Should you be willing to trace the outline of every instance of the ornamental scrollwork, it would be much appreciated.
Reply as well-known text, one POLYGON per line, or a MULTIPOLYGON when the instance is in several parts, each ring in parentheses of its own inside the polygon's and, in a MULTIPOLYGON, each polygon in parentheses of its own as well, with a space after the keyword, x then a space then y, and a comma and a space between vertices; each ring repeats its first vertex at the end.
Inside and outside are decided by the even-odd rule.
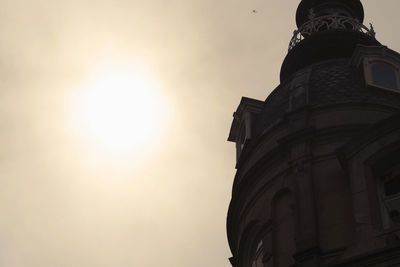
POLYGON ((306 38, 317 32, 336 30, 348 30, 360 32, 365 34, 375 39, 375 32, 371 23, 369 28, 361 23, 356 19, 344 16, 334 15, 328 15, 326 16, 314 17, 307 22, 303 24, 300 28, 294 31, 293 36, 290 42, 289 47, 289 51, 293 49, 296 45, 306 38))

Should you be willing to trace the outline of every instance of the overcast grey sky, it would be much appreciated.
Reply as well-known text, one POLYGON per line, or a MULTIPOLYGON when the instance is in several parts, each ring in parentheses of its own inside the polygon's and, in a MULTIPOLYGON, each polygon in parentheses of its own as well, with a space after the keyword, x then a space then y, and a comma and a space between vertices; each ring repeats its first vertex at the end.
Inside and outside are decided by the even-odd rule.
MULTIPOLYGON (((235 169, 234 145, 226 142, 233 113, 242 95, 263 100, 278 85, 280 66, 287 51, 288 43, 295 28, 294 15, 299 1, 265 0, 203 0, 199 1, 169 0, 111 0, 67 0, 0 0, 0 174, 0 267, 153 267, 160 266, 183 267, 228 267, 230 254, 226 240, 225 221, 235 169), (75 103, 94 69, 109 62, 122 65, 128 62, 144 69, 156 79, 168 113, 167 126, 136 152, 123 157, 87 146, 81 137, 87 135, 86 125, 74 124, 75 103)), ((398 33, 400 1, 396 0, 363 0, 367 24, 373 22, 379 41, 400 52, 400 38, 398 33)), ((149 112, 145 105, 140 112, 133 114, 127 123, 141 127, 139 118, 149 112)))

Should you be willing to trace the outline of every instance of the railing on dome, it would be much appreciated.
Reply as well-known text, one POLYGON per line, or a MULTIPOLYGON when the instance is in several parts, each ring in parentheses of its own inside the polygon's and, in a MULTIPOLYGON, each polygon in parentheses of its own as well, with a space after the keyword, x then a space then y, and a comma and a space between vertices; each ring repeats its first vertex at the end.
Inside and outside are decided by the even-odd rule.
POLYGON ((371 23, 369 28, 361 23, 357 20, 349 17, 336 15, 325 15, 327 16, 314 17, 310 18, 310 20, 302 25, 299 29, 294 31, 294 34, 290 42, 288 51, 290 51, 299 43, 306 38, 310 36, 314 33, 318 32, 342 29, 343 30, 351 30, 360 32, 365 34, 375 39, 375 32, 371 23))

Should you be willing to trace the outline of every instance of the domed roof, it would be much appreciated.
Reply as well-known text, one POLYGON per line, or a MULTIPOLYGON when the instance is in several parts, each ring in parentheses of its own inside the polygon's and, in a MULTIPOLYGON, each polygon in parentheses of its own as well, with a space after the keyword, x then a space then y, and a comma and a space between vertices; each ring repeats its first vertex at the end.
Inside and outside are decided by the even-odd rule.
POLYGON ((366 87, 362 70, 350 65, 349 59, 340 59, 336 60, 331 60, 313 65, 309 82, 309 102, 311 106, 318 106, 330 104, 355 102, 362 103, 370 103, 398 107, 400 106, 400 95, 383 90, 376 90, 366 87))
MULTIPOLYGON (((342 58, 323 61, 312 65, 302 70, 309 71, 308 87, 307 85, 308 95, 308 102, 307 106, 311 108, 326 105, 346 103, 361 103, 383 105, 395 108, 400 107, 400 94, 390 92, 385 90, 372 89, 366 87, 362 70, 350 64, 350 59, 342 58)), ((289 110, 290 96, 290 89, 293 80, 289 78, 275 89, 268 97, 265 102, 264 109, 259 117, 259 121, 256 123, 257 127, 256 131, 258 135, 262 134, 266 129, 278 121, 283 119, 285 115, 289 110)))
POLYGON ((296 23, 298 27, 299 27, 307 21, 309 20, 308 15, 309 17, 310 9, 313 9, 316 13, 321 12, 325 9, 330 9, 334 8, 341 9, 346 12, 354 18, 358 19, 362 23, 364 19, 364 10, 360 0, 302 0, 298 7, 296 14, 296 23))

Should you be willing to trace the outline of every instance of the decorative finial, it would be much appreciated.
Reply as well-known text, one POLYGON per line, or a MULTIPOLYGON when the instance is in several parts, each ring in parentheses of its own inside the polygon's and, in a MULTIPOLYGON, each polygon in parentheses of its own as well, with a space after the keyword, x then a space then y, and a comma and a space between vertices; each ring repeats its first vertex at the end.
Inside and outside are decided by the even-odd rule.
POLYGON ((370 26, 370 32, 375 38, 376 32, 374 30, 374 28, 371 22, 370 24, 369 22, 370 26))
POLYGON ((314 12, 314 10, 312 7, 310 10, 309 8, 309 13, 308 18, 311 20, 313 20, 316 16, 314 12))

